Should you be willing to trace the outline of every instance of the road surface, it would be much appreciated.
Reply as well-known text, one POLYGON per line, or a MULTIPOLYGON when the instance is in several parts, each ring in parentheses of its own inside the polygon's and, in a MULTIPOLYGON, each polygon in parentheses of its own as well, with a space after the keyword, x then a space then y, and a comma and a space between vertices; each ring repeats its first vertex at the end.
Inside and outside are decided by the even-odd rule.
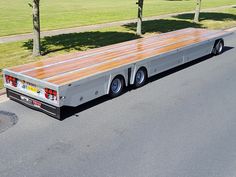
MULTIPOLYGON (((61 122, 42 113, 32 110, 12 101, 0 102, 0 110, 12 112, 18 116, 17 124, 0 134, 0 177, 107 177, 236 177, 236 171, 236 61, 236 35, 232 35, 226 42, 227 49, 222 55, 211 58, 206 57, 200 60, 155 77, 151 79, 149 84, 137 90, 130 90, 120 97, 111 100, 102 98, 74 110, 75 114, 61 122)), ((73 110, 68 110, 69 114, 73 114, 73 110)))

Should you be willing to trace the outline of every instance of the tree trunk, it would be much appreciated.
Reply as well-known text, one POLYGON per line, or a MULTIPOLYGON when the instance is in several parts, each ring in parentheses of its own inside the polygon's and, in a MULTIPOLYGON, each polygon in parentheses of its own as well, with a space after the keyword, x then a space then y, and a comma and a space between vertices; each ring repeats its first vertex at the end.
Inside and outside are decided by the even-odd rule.
POLYGON ((40 42, 40 10, 39 3, 40 5, 40 0, 33 0, 33 56, 37 56, 41 55, 40 42))
POLYGON ((195 0, 197 1, 195 13, 194 20, 194 22, 197 22, 195 23, 199 22, 199 18, 201 7, 201 0, 195 0))
POLYGON ((137 29, 136 34, 138 35, 142 35, 142 22, 143 8, 143 1, 145 0, 138 0, 137 5, 138 3, 138 16, 137 25, 137 29))

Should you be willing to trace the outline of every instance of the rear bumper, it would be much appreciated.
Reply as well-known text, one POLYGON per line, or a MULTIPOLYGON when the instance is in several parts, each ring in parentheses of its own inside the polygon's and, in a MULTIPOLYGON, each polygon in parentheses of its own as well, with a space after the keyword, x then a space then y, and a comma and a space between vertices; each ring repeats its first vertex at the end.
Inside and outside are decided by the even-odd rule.
POLYGON ((19 93, 9 89, 6 89, 8 98, 9 98, 26 106, 35 110, 37 110, 45 113, 55 118, 60 120, 61 118, 61 111, 60 107, 57 107, 41 101, 23 94, 19 93), (34 102, 41 103, 36 105, 35 106, 34 102))

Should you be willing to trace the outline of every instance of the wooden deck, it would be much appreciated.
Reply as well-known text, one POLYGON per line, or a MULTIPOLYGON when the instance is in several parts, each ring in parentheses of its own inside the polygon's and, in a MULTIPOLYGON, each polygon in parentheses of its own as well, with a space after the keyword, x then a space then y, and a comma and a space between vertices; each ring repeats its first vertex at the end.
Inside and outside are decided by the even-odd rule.
POLYGON ((180 30, 160 35, 155 35, 139 39, 108 46, 90 50, 83 52, 79 52, 72 54, 50 58, 45 60, 44 60, 8 69, 17 72, 35 78, 44 80, 54 84, 61 85, 67 84, 82 78, 88 77, 97 73, 103 72, 117 68, 121 66, 148 58, 167 52, 193 44, 201 42, 221 35, 225 33, 221 31, 214 31, 202 29, 187 28, 187 29, 180 30))

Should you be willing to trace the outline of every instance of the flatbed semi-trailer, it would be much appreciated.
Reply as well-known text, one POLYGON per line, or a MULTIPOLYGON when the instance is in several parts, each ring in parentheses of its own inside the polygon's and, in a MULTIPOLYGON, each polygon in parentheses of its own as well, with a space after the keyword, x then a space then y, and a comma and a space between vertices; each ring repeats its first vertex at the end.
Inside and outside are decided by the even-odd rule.
POLYGON ((113 97, 119 96, 122 92, 124 87, 130 85, 137 87, 143 86, 148 78, 152 76, 177 66, 209 54, 219 54, 223 51, 224 43, 223 38, 232 33, 224 31, 189 28, 181 30, 147 37, 112 45, 86 51, 51 58, 23 65, 5 69, 3 70, 4 84, 7 90, 7 94, 10 99, 20 102, 28 106, 42 111, 50 115, 59 119, 61 118, 61 107, 66 106, 70 106, 74 107, 82 104, 99 97, 108 94, 113 97))

